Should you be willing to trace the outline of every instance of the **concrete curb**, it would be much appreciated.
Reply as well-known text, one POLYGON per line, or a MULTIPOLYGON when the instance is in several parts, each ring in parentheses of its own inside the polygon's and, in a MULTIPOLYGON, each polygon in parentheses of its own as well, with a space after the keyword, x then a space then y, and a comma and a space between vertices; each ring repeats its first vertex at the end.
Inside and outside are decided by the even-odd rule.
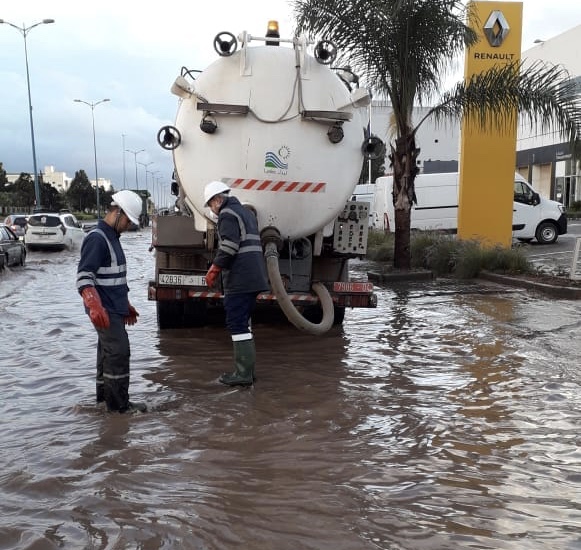
POLYGON ((504 275, 488 272, 481 272, 479 278, 509 286, 536 290, 555 297, 569 299, 581 299, 581 287, 557 285, 553 285, 545 283, 537 282, 515 276, 504 275))
MULTIPOLYGON (((479 274, 478 278, 503 285, 531 290, 535 290, 558 298, 569 299, 581 299, 581 287, 577 286, 557 285, 553 285, 534 281, 516 276, 505 275, 484 271, 479 274)), ((422 281, 429 281, 435 278, 432 272, 427 270, 409 271, 399 271, 390 270, 386 271, 367 271, 368 280, 377 283, 422 281)))

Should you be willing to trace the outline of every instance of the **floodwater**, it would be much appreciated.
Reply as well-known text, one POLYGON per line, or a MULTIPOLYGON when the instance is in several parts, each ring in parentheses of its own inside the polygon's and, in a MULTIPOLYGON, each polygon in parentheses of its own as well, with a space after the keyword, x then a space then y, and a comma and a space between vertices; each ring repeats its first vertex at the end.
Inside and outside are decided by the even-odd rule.
MULTIPOLYGON (((109 414, 94 404, 95 337, 74 286, 78 252, 30 253, 25 270, 11 269, 0 276, 0 393, 0 549, 143 549, 357 550, 362 549, 581 549, 581 374, 579 370, 581 302, 556 300, 491 284, 440 281, 378 288, 378 309, 348 311, 344 325, 321 337, 309 336, 287 326, 254 325, 258 353, 257 382, 253 389, 228 389, 216 380, 231 364, 230 342, 224 327, 157 332, 154 303, 147 302, 146 288, 154 266, 148 230, 122 236, 130 270, 131 299, 141 314, 139 324, 129 328, 132 351, 131 397, 149 403, 150 413, 130 415, 109 414)), ((366 266, 358 265, 354 276, 364 276, 366 266)))

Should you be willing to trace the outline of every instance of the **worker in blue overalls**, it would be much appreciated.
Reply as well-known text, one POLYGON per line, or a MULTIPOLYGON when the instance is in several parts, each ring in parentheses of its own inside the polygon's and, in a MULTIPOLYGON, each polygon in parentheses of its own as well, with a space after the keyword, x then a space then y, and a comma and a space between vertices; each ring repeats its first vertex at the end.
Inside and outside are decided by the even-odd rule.
POLYGON ((243 206, 237 198, 229 195, 231 189, 222 181, 212 181, 204 187, 204 203, 218 218, 217 225, 219 240, 217 252, 206 275, 206 282, 209 288, 215 286, 221 274, 224 292, 224 307, 226 315, 226 324, 232 339, 234 350, 234 372, 223 374, 219 379, 221 383, 231 386, 245 386, 252 385, 255 379, 255 361, 256 357, 254 340, 250 327, 250 318, 256 304, 256 296, 269 288, 256 216, 251 210, 243 206))
POLYGON ((145 412, 147 407, 143 404, 129 401, 130 345, 125 325, 133 325, 137 322, 138 313, 129 301, 128 294, 126 258, 120 243, 120 235, 129 228, 131 223, 138 224, 142 209, 142 198, 137 194, 128 190, 122 190, 112 195, 113 202, 105 217, 99 220, 97 226, 84 238, 77 273, 77 289, 82 297, 85 308, 98 334, 96 386, 96 402, 105 402, 108 411, 123 413, 137 411, 145 412))

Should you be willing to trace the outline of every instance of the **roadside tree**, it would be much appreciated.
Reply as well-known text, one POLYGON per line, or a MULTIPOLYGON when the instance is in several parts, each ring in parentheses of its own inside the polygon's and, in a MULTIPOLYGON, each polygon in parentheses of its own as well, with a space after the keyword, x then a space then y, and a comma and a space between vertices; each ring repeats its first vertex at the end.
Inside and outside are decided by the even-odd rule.
POLYGON ((388 98, 392 107, 393 136, 388 157, 393 171, 395 220, 394 267, 408 270, 411 264, 410 241, 410 216, 415 197, 415 183, 419 150, 416 144, 416 134, 423 123, 432 117, 435 121, 473 117, 481 126, 503 131, 519 114, 540 130, 556 129, 566 136, 574 152, 578 147, 581 124, 581 101, 574 82, 562 68, 536 63, 526 68, 520 63, 498 67, 459 83, 447 92, 441 93, 445 79, 455 68, 455 61, 465 48, 474 45, 478 39, 474 31, 465 24, 473 4, 459 0, 318 0, 295 0, 293 4, 296 16, 297 30, 332 41, 340 53, 337 65, 350 65, 376 97, 388 98), (419 105, 431 105, 426 116, 415 125, 412 119, 413 108, 419 105))
POLYGON ((67 192, 67 201, 70 208, 81 211, 94 210, 96 207, 96 194, 85 171, 81 169, 75 173, 67 192))
POLYGON ((6 188, 12 193, 13 199, 13 206, 18 208, 29 209, 35 205, 36 194, 35 196, 34 180, 31 175, 27 173, 21 173, 17 180, 11 185, 6 188))

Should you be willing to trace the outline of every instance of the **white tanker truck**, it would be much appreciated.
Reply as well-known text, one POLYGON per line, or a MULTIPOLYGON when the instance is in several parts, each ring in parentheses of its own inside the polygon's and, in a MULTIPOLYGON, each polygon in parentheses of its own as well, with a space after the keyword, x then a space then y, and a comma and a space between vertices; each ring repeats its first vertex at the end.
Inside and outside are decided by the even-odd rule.
POLYGON ((337 55, 334 45, 326 40, 313 45, 304 38, 280 39, 276 22, 271 22, 265 37, 256 37, 244 32, 237 37, 227 31, 217 35, 213 44, 219 58, 203 71, 183 69, 170 90, 180 98, 175 124, 161 128, 156 138, 163 148, 172 151, 174 164, 172 193, 177 196, 174 214, 154 217, 152 227, 152 245, 156 251, 155 279, 149 283, 148 298, 157 302, 157 318, 160 329, 205 325, 212 311, 221 310, 223 293, 207 287, 204 276, 217 249, 216 218, 204 205, 203 186, 215 179, 230 185, 232 194, 257 215, 271 289, 257 297, 257 306, 278 306, 297 328, 316 334, 324 333, 335 323, 341 323, 347 307, 376 307, 372 282, 349 282, 348 259, 366 255, 369 204, 350 200, 365 158, 374 158, 384 153, 383 142, 367 134, 360 111, 370 103, 369 92, 353 84, 357 79, 350 70, 330 67, 337 55))

